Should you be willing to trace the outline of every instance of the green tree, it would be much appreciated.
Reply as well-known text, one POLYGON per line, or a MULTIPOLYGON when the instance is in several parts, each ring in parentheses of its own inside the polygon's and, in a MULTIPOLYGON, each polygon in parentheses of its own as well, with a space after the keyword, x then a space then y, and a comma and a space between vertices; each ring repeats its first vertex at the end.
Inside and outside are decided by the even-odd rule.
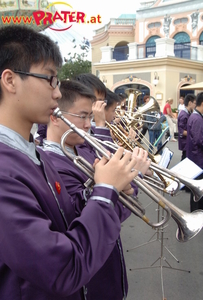
POLYGON ((91 73, 91 62, 83 59, 83 55, 75 54, 74 55, 74 56, 69 59, 64 60, 67 62, 62 66, 62 67, 58 73, 58 78, 61 80, 71 79, 75 76, 82 73, 91 73))

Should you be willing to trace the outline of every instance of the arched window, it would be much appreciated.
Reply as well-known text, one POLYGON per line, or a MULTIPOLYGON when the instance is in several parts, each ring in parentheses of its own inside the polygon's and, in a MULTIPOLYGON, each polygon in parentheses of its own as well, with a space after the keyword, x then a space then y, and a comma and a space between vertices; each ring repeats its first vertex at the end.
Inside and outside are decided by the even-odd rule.
POLYGON ((203 45, 203 32, 202 32, 199 38, 199 44, 202 45, 203 45))
POLYGON ((127 46, 128 42, 124 41, 117 43, 114 48, 113 55, 113 59, 117 60, 115 61, 127 60, 128 58, 129 51, 129 47, 127 46))
POLYGON ((180 32, 178 33, 172 38, 175 39, 175 43, 190 43, 190 38, 188 34, 184 32, 180 32))
POLYGON ((188 34, 184 32, 179 32, 172 38, 175 40, 174 49, 175 56, 177 57, 190 59, 191 48, 190 43, 190 38, 188 34))
POLYGON ((154 57, 156 52, 156 45, 155 40, 159 38, 161 38, 157 35, 155 36, 153 36, 148 39, 146 43, 146 57, 154 57))

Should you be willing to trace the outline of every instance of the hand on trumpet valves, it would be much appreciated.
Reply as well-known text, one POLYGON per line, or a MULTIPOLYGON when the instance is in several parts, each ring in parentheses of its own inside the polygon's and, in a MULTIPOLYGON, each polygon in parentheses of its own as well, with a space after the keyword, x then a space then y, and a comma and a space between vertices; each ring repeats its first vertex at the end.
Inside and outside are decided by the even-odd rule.
POLYGON ((108 184, 113 186, 120 192, 124 190, 129 189, 129 183, 137 176, 139 171, 135 168, 137 163, 137 161, 135 158, 131 159, 132 157, 132 153, 130 152, 125 152, 125 156, 124 153, 124 148, 120 147, 111 158, 112 159, 108 160, 107 159, 103 157, 100 161, 96 159, 94 164, 95 170, 94 180, 96 184, 108 184))
POLYGON ((136 161, 135 168, 144 175, 147 173, 151 163, 151 161, 148 157, 148 152, 145 150, 141 148, 137 147, 135 147, 132 153, 132 160, 134 159, 136 161))
POLYGON ((101 127, 105 127, 105 123, 106 119, 105 116, 105 108, 107 104, 105 101, 98 100, 100 101, 95 101, 92 106, 92 111, 94 116, 94 120, 96 124, 96 126, 101 127))

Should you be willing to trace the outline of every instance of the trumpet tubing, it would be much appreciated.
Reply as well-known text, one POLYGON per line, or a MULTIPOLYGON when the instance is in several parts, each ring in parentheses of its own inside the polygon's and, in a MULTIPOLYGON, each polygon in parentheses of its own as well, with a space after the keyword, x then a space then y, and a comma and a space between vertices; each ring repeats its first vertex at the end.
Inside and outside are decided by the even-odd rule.
MULTIPOLYGON (((153 227, 159 227, 166 223, 171 215, 173 219, 174 219, 178 226, 177 230, 176 235, 177 240, 181 242, 185 242, 196 236, 203 226, 203 211, 196 211, 192 213, 187 213, 179 209, 160 194, 138 176, 132 181, 153 200, 166 211, 166 216, 160 223, 154 224, 150 222, 143 212, 143 208, 138 209, 135 214, 137 215, 149 225, 153 227)), ((111 157, 106 149, 99 142, 99 141, 92 137, 87 133, 79 129, 67 119, 63 116, 61 111, 57 107, 53 114, 64 121, 71 129, 77 133, 84 139, 97 151, 103 155, 108 159, 111 157)), ((132 205, 131 198, 129 202, 127 198, 122 202, 122 198, 126 194, 121 194, 119 198, 120 201, 125 205, 134 213, 134 205, 132 205)), ((66 155, 65 142, 67 136, 65 132, 61 140, 62 149, 66 155)), ((91 166, 89 175, 93 181, 93 171, 91 166)), ((88 172, 86 168, 84 172, 88 172)), ((139 206, 137 202, 136 205, 139 206)))
MULTIPOLYGON (((90 179, 90 184, 93 184, 94 178, 94 170, 91 165, 85 160, 81 157, 75 157, 71 155, 66 149, 65 144, 68 133, 69 135, 73 131, 79 135, 89 143, 96 151, 104 156, 108 159, 110 159, 107 149, 102 146, 97 139, 94 138, 84 131, 76 127, 76 126, 63 116, 61 111, 57 107, 53 114, 57 117, 62 119, 71 129, 64 133, 61 139, 61 146, 64 154, 70 158, 80 170, 84 172, 90 179)), ((145 215, 143 207, 140 206, 134 197, 127 196, 125 193, 121 192, 119 196, 119 201, 129 209, 133 213, 140 218, 150 226, 153 228, 157 228, 162 226, 167 223, 171 216, 170 211, 166 205, 163 205, 165 212, 166 210, 166 215, 164 219, 162 219, 159 223, 155 223, 151 222, 147 216, 145 215)), ((156 201, 154 194, 152 193, 153 200, 156 201)), ((154 190, 155 194, 157 192, 154 190)))

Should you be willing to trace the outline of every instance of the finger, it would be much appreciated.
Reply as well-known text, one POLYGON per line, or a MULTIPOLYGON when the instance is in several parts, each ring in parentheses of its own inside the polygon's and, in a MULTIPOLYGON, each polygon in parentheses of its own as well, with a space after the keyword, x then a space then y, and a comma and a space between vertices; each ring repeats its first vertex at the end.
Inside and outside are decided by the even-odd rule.
POLYGON ((130 183, 123 189, 124 192, 130 189, 132 188, 130 187, 132 187, 130 183))
POLYGON ((123 147, 119 147, 115 153, 112 157, 111 159, 118 160, 120 160, 122 157, 124 152, 124 148, 123 147))
POLYGON ((94 169, 96 165, 100 160, 98 158, 96 158, 93 164, 94 169))
POLYGON ((134 193, 134 189, 131 187, 130 189, 126 191, 127 190, 123 191, 126 195, 132 195, 134 193))

